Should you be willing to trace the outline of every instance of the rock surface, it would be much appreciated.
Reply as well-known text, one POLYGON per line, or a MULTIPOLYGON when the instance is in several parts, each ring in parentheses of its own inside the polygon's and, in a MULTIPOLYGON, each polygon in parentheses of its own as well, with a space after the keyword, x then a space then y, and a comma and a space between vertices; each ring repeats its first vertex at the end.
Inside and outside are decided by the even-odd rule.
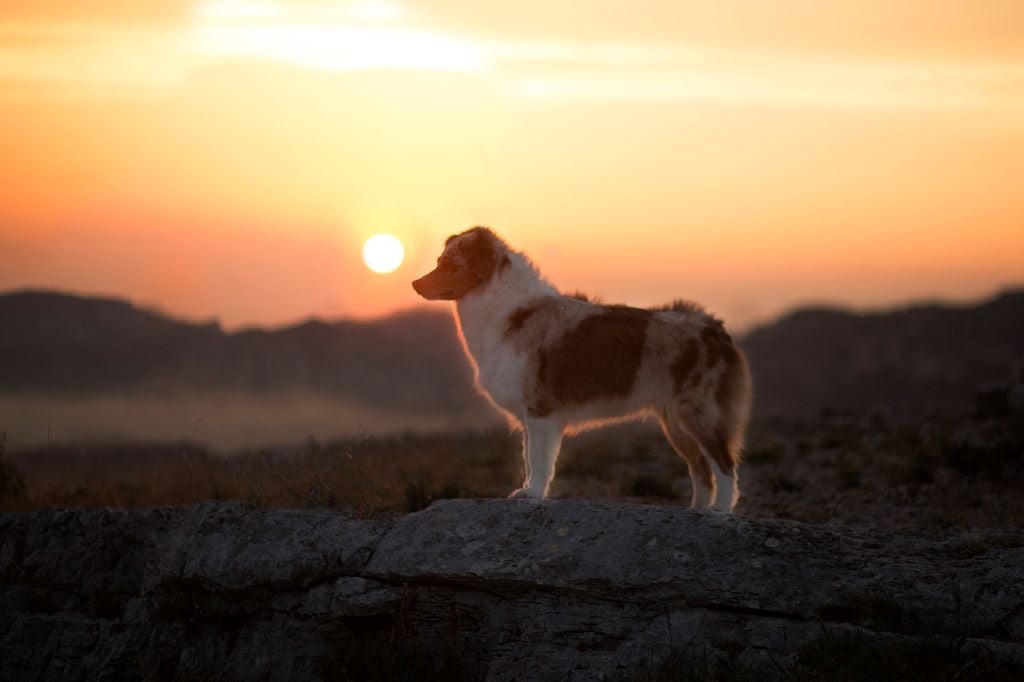
POLYGON ((1024 662, 1024 532, 945 537, 897 536, 847 528, 744 518, 678 508, 581 501, 448 500, 396 520, 359 520, 328 511, 249 510, 236 503, 204 503, 191 509, 57 510, 0 516, 0 679, 357 679, 382 656, 401 659, 402 648, 434 652, 437 665, 454 656, 468 677, 502 680, 627 679, 640 668, 681 649, 730 654, 751 667, 776 670, 827 627, 880 634, 946 631, 971 637, 999 656, 1024 662))

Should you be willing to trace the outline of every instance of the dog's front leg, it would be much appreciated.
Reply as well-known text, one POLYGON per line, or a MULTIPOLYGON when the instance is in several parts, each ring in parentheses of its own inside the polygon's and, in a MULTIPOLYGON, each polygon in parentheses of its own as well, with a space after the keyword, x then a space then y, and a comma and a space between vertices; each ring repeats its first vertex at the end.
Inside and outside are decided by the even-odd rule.
POLYGON ((524 423, 524 460, 526 471, 524 487, 512 492, 509 498, 543 498, 547 496, 549 486, 554 475, 555 464, 560 448, 564 427, 558 420, 529 418, 524 423))
POLYGON ((523 424, 522 455, 524 470, 524 481, 521 488, 515 490, 507 496, 510 498, 515 498, 528 496, 526 492, 531 486, 531 463, 529 454, 530 450, 530 432, 525 423, 523 424))

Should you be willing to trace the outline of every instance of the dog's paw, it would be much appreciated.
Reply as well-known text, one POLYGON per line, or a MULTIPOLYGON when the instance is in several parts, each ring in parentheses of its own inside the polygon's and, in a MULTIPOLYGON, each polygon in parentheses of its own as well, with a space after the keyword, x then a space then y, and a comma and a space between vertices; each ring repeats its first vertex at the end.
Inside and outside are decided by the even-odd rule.
POLYGON ((520 488, 513 491, 508 495, 508 499, 540 499, 541 496, 536 492, 527 488, 520 488))

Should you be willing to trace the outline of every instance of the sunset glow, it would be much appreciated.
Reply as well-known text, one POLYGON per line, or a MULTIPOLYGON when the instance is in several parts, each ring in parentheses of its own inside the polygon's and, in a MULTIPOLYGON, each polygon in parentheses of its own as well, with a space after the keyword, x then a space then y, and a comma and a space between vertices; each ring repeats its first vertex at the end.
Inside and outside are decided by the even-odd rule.
POLYGON ((965 3, 855 1, 744 3, 518 3, 230 0, 86 3, 56 0, 5 5, 0 21, 0 289, 36 287, 116 295, 192 318, 218 317, 228 326, 282 323, 307 317, 376 316, 421 304, 407 281, 429 269, 448 234, 486 223, 528 253, 556 285, 640 306, 682 297, 700 300, 736 326, 749 326, 804 302, 827 302, 864 307, 928 298, 970 299, 1023 279, 1024 243, 1024 4, 1007 0, 965 3), (362 245, 382 225, 404 244, 409 277, 378 277, 364 266, 362 245))

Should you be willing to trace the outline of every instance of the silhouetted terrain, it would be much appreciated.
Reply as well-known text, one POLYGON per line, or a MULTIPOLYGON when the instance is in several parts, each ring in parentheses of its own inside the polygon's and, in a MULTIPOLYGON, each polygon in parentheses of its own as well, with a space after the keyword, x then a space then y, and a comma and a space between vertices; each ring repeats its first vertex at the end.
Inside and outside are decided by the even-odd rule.
MULTIPOLYGON (((118 301, 39 292, 0 295, 0 391, 67 394, 155 391, 270 393, 298 390, 343 397, 366 406, 457 411, 480 408, 483 403, 473 390, 470 368, 461 350, 448 311, 414 311, 372 321, 308 322, 277 330, 246 330, 226 334, 216 323, 189 324, 118 301)), ((1024 358, 1024 291, 1010 291, 975 306, 924 305, 889 312, 860 314, 834 309, 803 309, 751 332, 741 341, 750 359, 755 380, 757 414, 811 415, 826 407, 860 408, 882 406, 941 408, 966 408, 979 384, 1005 379, 1024 358)))
POLYGON ((0 296, 0 392, 24 391, 72 394, 134 390, 160 390, 268 392, 299 389, 351 397, 365 403, 403 408, 428 406, 457 410, 480 400, 473 391, 471 375, 446 311, 406 313, 368 322, 343 321, 330 323, 313 320, 278 330, 251 329, 226 334, 217 323, 191 324, 139 309, 124 301, 41 292, 19 292, 0 296))
POLYGON ((811 415, 823 408, 899 408, 941 410, 970 408, 975 390, 987 383, 1007 380, 1024 360, 1024 290, 1011 290, 974 306, 922 305, 887 312, 860 314, 834 309, 803 309, 751 332, 743 340, 755 378, 755 410, 758 415, 811 415))

